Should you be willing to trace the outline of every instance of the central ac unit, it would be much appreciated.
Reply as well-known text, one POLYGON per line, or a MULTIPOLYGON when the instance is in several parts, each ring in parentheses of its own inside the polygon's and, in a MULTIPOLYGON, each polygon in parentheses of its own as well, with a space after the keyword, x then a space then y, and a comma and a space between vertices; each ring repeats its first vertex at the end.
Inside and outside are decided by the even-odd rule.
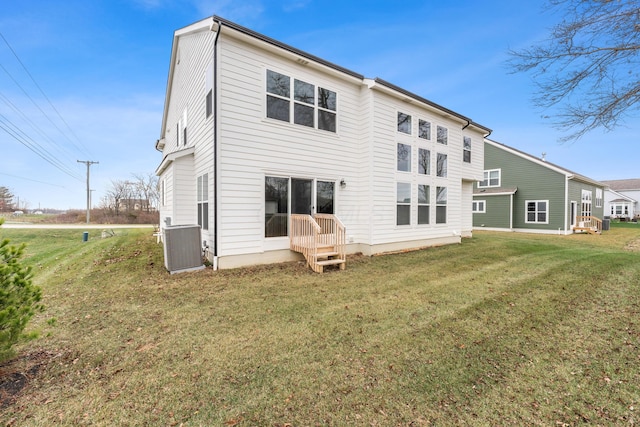
POLYGON ((165 266, 171 274, 182 272, 199 270, 204 269, 201 245, 201 231, 199 225, 177 225, 173 226, 166 226, 164 229, 164 250, 165 266))

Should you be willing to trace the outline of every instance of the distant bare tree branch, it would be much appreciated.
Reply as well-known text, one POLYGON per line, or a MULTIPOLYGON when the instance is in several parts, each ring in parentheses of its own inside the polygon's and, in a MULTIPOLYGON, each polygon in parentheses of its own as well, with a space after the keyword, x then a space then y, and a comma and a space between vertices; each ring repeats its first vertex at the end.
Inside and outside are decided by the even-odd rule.
POLYGON ((611 130, 617 127, 629 116, 640 109, 640 3, 636 0, 548 0, 549 8, 564 11, 564 19, 551 30, 549 38, 540 44, 520 51, 511 51, 512 59, 508 62, 512 72, 531 72, 538 87, 533 104, 543 109, 558 108, 559 113, 553 115, 554 124, 560 129, 571 132, 563 140, 575 140, 592 130, 600 127, 611 130))

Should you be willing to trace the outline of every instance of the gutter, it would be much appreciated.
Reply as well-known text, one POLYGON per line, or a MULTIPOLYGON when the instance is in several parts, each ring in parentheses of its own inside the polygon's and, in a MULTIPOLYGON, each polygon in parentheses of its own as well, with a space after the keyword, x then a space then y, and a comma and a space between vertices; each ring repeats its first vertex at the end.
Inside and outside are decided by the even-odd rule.
POLYGON ((215 181, 213 188, 213 220, 214 234, 213 267, 214 271, 218 269, 218 249, 219 245, 218 224, 218 138, 218 63, 217 59, 218 55, 217 49, 218 41, 222 27, 222 23, 214 16, 210 30, 216 33, 214 42, 213 53, 213 112, 213 146, 214 158, 213 173, 215 181))

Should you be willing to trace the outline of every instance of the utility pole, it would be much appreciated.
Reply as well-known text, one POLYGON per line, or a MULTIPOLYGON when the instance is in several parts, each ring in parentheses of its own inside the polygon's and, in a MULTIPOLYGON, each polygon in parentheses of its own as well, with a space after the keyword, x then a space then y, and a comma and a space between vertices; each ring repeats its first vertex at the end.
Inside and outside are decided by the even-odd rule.
POLYGON ((77 160, 78 163, 82 163, 86 164, 87 171, 86 176, 86 185, 87 197, 86 220, 87 224, 91 223, 90 222, 90 170, 90 166, 93 164, 97 164, 100 162, 94 161, 85 161, 77 160))

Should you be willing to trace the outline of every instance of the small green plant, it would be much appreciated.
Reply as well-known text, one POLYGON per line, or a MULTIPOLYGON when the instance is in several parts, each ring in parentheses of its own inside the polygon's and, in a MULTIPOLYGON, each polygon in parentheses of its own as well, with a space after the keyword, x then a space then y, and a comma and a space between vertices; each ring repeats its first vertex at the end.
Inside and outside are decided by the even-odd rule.
MULTIPOLYGON (((32 338, 33 336, 25 336, 23 332, 27 323, 36 312, 44 308, 40 303, 41 297, 41 289, 32 284, 32 277, 31 268, 23 266, 21 262, 25 246, 24 244, 17 246, 11 245, 9 239, 1 239, 0 244, 0 361, 6 360, 13 355, 13 346, 22 338, 32 338)), ((4 219, 0 219, 0 226, 4 223, 4 219)))

